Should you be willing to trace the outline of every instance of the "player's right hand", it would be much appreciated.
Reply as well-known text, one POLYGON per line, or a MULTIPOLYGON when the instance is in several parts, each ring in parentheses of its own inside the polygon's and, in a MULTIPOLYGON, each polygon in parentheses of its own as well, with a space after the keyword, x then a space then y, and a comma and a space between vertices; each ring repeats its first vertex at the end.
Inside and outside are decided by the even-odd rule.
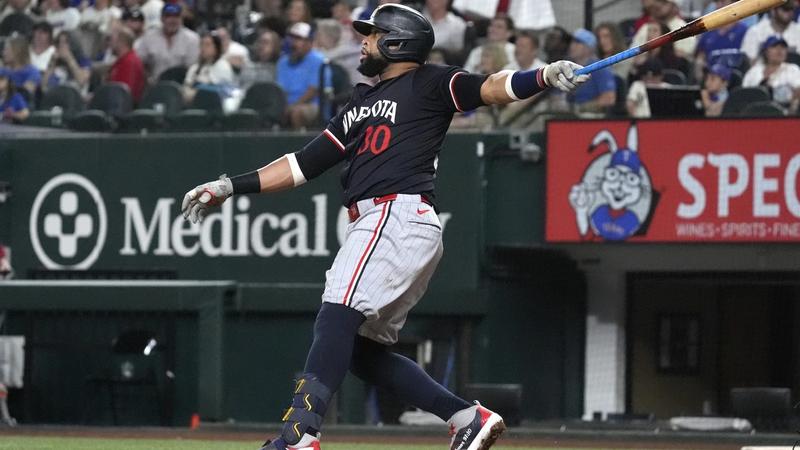
POLYGON ((584 67, 571 61, 560 60, 545 66, 543 70, 543 77, 547 86, 556 87, 564 92, 571 93, 578 89, 582 84, 589 80, 590 74, 578 75, 574 72, 584 67))
POLYGON ((220 205, 233 194, 233 187, 230 178, 223 175, 217 180, 202 184, 187 192, 183 200, 181 208, 184 218, 194 223, 201 221, 207 214, 209 208, 220 205))

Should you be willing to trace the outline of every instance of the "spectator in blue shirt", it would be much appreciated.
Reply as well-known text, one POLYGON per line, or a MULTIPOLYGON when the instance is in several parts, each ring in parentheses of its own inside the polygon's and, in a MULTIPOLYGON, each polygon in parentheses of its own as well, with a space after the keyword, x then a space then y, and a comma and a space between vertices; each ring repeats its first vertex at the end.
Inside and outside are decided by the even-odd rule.
MULTIPOLYGON (((324 63, 324 58, 321 53, 313 49, 313 34, 311 25, 304 22, 299 22, 292 25, 289 29, 287 35, 291 45, 291 51, 288 55, 284 55, 278 60, 277 69, 277 81, 286 93, 288 106, 287 112, 289 124, 293 128, 302 128, 310 125, 317 120, 319 113, 319 95, 320 71, 324 63)), ((330 78, 326 75, 326 85, 330 85, 330 78)))
POLYGON ((0 73, 0 108, 3 112, 3 121, 21 122, 28 118, 29 112, 27 103, 23 97, 17 92, 13 82, 6 73, 0 73))
MULTIPOLYGON (((580 112, 604 113, 616 103, 616 81, 612 71, 608 67, 592 73, 591 79, 578 89, 575 93, 568 97, 568 101, 580 112)), ((579 29, 574 33, 569 52, 572 61, 585 66, 596 61, 597 39, 591 31, 584 29, 579 29)))
POLYGON ((702 79, 703 70, 716 64, 721 64, 731 67, 739 67, 747 56, 740 51, 743 38, 749 27, 740 22, 736 22, 719 29, 710 31, 701 36, 696 50, 695 67, 695 79, 702 79))
POLYGON ((21 36, 11 38, 7 41, 3 49, 3 60, 6 67, 1 71, 7 74, 9 78, 18 89, 24 89, 28 98, 32 99, 41 80, 41 75, 38 69, 30 63, 30 58, 29 47, 27 39, 21 36))

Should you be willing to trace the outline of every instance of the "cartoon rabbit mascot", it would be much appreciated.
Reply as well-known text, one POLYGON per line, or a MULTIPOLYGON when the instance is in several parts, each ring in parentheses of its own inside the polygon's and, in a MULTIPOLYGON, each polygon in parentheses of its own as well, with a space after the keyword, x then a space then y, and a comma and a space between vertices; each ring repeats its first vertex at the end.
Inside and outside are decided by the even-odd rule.
POLYGON ((607 142, 609 151, 593 160, 584 174, 582 182, 573 186, 569 195, 569 201, 576 214, 576 220, 579 232, 582 237, 589 237, 590 226, 594 235, 609 241, 624 241, 636 233, 649 214, 651 194, 650 179, 640 160, 638 152, 638 130, 634 123, 628 131, 627 148, 619 148, 613 135, 607 130, 600 131, 594 139, 590 151, 607 142))

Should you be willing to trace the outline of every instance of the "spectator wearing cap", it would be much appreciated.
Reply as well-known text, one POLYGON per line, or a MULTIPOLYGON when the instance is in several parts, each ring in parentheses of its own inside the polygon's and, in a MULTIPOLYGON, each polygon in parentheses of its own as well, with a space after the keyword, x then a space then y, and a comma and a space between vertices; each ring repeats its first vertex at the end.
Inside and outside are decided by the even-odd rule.
POLYGON ((728 84, 730 80, 732 72, 730 68, 723 64, 718 63, 711 66, 705 76, 701 95, 706 117, 716 117, 720 116, 725 103, 729 97, 728 90, 728 84))
POLYGON ((800 97, 800 69, 798 65, 786 62, 788 54, 788 44, 782 37, 773 36, 768 38, 762 47, 762 57, 745 75, 742 83, 743 87, 765 86, 771 89, 773 100, 796 111, 800 97))
POLYGON ((800 49, 800 25, 794 21, 794 14, 795 0, 791 0, 783 5, 770 11, 766 16, 755 25, 749 28, 743 39, 741 49, 750 58, 751 62, 755 63, 759 56, 764 43, 772 36, 781 36, 787 43, 789 48, 795 51, 800 49))
POLYGON ((139 8, 124 9, 121 20, 122 25, 130 30, 133 34, 135 39, 134 42, 143 36, 145 30, 144 23, 144 17, 139 8))
POLYGON ((144 90, 146 82, 145 70, 141 60, 134 49, 135 36, 132 31, 124 27, 119 27, 112 32, 110 44, 111 50, 116 59, 108 72, 107 79, 110 82, 119 82, 127 85, 131 93, 133 100, 138 103, 144 90))
POLYGON ((187 103, 193 99, 198 89, 212 90, 218 92, 224 96, 228 96, 230 90, 235 84, 233 69, 229 62, 223 56, 222 40, 216 32, 203 34, 201 39, 200 50, 198 62, 192 65, 187 72, 184 82, 184 98, 187 103))
POLYGON ((272 82, 276 81, 276 63, 280 54, 280 38, 276 32, 270 30, 266 30, 261 32, 255 44, 253 60, 246 65, 241 71, 239 79, 240 84, 243 89, 247 89, 255 83, 272 82))
POLYGON ((41 72, 46 70, 55 51, 53 44, 53 27, 47 22, 39 22, 34 25, 32 39, 30 47, 30 62, 41 72))
POLYGON ((45 20, 53 26, 54 33, 58 33, 62 31, 71 31, 77 29, 80 23, 80 12, 75 8, 69 6, 69 0, 46 0, 45 6, 46 10, 45 15, 45 20))
POLYGON ((30 55, 27 40, 22 36, 16 36, 6 41, 3 50, 3 59, 5 66, 1 71, 7 75, 19 91, 23 89, 27 92, 26 98, 32 98, 41 80, 41 74, 39 70, 30 63, 30 55))
POLYGON ((464 36, 466 28, 466 22, 461 18, 448 10, 449 0, 426 0, 425 5, 424 14, 430 22, 434 31, 435 39, 434 47, 443 49, 451 53, 458 53, 462 52, 464 44, 464 36))
POLYGON ((312 124, 317 118, 319 111, 319 95, 320 71, 324 61, 323 55, 318 51, 313 49, 313 36, 311 24, 300 22, 290 26, 287 34, 291 49, 290 53, 280 57, 277 66, 277 81, 286 93, 288 106, 287 114, 289 123, 292 128, 301 128, 312 124))
POLYGON ((157 81, 158 77, 166 70, 173 67, 188 67, 197 62, 200 47, 199 43, 200 39, 196 33, 183 26, 182 21, 182 9, 180 5, 167 3, 164 7, 161 18, 163 27, 156 29, 150 29, 136 42, 135 47, 137 53, 142 60, 148 73, 149 81, 153 83, 157 81))
POLYGON ((22 14, 31 15, 31 0, 8 0, 5 6, 0 13, 0 22, 10 15, 15 14, 22 14))
POLYGON ((6 72, 0 71, 0 109, 3 115, 3 121, 10 122, 21 122, 28 118, 29 112, 28 104, 24 97, 18 93, 14 83, 6 72))
MULTIPOLYGON (((679 8, 673 0, 650 0, 647 5, 649 15, 652 20, 665 24, 668 31, 674 30, 686 25, 686 21, 682 19, 679 13, 679 8)), ((674 47, 677 55, 684 58, 690 58, 694 55, 697 43, 697 37, 689 37, 676 42, 674 47)), ((632 47, 644 44, 648 39, 646 27, 643 26, 638 29, 633 38, 632 47)))
POLYGON ((245 46, 232 39, 230 33, 226 27, 217 27, 214 31, 217 36, 221 39, 222 44, 223 58, 226 59, 233 69, 238 72, 247 64, 249 63, 249 51, 245 46))
MULTIPOLYGON (((502 46, 506 54, 506 58, 509 62, 514 61, 515 44, 509 41, 513 37, 515 28, 513 20, 507 16, 497 16, 491 20, 487 32, 486 44, 496 44, 502 46)), ((481 56, 484 46, 479 46, 471 50, 464 65, 465 69, 470 72, 478 72, 481 56)))
MULTIPOLYGON (((574 105, 579 112, 604 113, 616 103, 616 82, 612 71, 607 68, 593 72, 590 79, 568 98, 569 102, 574 105)), ((570 47, 569 54, 572 60, 581 65, 585 66, 596 61, 597 39, 591 31, 584 29, 578 29, 573 35, 573 39, 570 47)))
POLYGON ((626 100, 626 108, 630 117, 639 118, 648 118, 652 116, 647 90, 649 88, 662 88, 668 86, 663 80, 663 67, 661 62, 656 59, 650 59, 639 67, 638 79, 631 84, 626 100))
POLYGON ((162 24, 162 18, 165 2, 161 0, 147 0, 141 5, 140 9, 144 18, 145 30, 161 28, 162 24))
POLYGON ((116 6, 112 4, 110 0, 95 0, 93 5, 87 6, 81 13, 80 25, 82 29, 98 32, 104 34, 108 34, 114 22, 122 17, 122 10, 116 6))

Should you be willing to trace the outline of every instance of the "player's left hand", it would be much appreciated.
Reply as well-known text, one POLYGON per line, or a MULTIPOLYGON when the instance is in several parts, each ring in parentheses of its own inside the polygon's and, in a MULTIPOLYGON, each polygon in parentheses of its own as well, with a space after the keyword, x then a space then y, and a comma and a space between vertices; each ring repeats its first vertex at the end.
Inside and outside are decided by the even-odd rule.
POLYGON ((549 64, 544 68, 543 77, 547 85, 552 87, 556 87, 564 92, 571 93, 578 89, 582 84, 589 80, 590 75, 577 75, 575 72, 583 66, 571 61, 562 60, 549 64))
POLYGON ((217 180, 202 184, 187 192, 184 197, 181 208, 184 218, 194 223, 201 222, 211 207, 220 205, 233 194, 233 187, 230 178, 223 175, 217 180))

